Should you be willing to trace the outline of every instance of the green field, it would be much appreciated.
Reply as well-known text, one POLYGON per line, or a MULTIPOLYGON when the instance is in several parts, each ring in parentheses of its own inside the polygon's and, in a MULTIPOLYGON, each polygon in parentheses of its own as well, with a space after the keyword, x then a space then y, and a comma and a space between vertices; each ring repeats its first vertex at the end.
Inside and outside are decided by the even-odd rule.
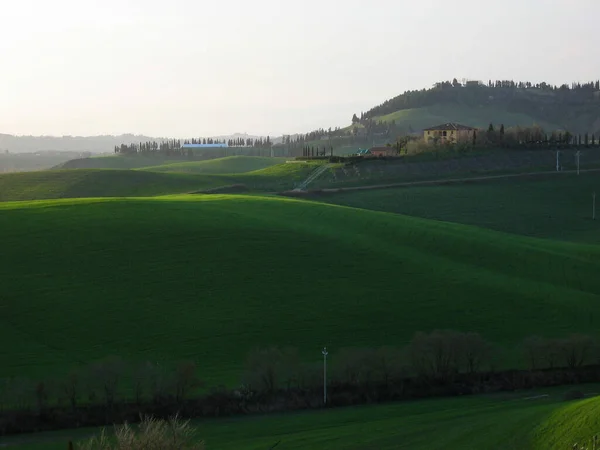
POLYGON ((462 223, 512 233, 538 237, 600 244, 600 216, 597 221, 592 221, 592 192, 600 193, 600 179, 597 173, 582 173, 581 175, 569 174, 551 179, 510 179, 455 185, 382 189, 339 193, 319 198, 320 201, 372 210, 383 211, 450 222, 462 223))
POLYGON ((318 358, 320 347, 402 345, 417 331, 449 327, 464 331, 477 331, 493 342, 511 346, 533 333, 554 336, 574 332, 597 332, 593 318, 599 314, 600 247, 538 240, 471 227, 390 214, 281 198, 212 195, 145 199, 95 199, 8 203, 0 204, 0 228, 3 233, 3 263, 0 273, 4 294, 0 314, 0 341, 13 343, 0 348, 0 375, 41 376, 62 372, 79 363, 114 354, 130 359, 169 360, 191 358, 199 362, 201 376, 213 383, 238 383, 245 354, 257 345, 295 345, 307 359, 318 358))
POLYGON ((156 156, 138 155, 134 156, 122 155, 110 155, 108 156, 96 156, 85 158, 74 159, 63 163, 55 167, 56 170, 65 169, 133 169, 180 162, 180 159, 169 158, 164 156, 156 156))
MULTIPOLYGON (((562 394, 569 388, 552 388, 544 390, 451 399, 436 399, 387 405, 344 408, 326 411, 292 413, 284 415, 212 420, 194 422, 199 436, 207 443, 207 450, 266 450, 279 441, 277 448, 282 450, 387 449, 460 450, 474 448, 485 450, 530 450, 571 449, 573 444, 589 439, 600 430, 600 401, 597 397, 582 401, 562 402, 562 394), (542 394, 549 395, 544 398, 528 399, 542 394)), ((65 432, 48 433, 5 439, 11 450, 63 450, 68 439, 78 440, 99 432, 95 428, 65 432)), ((581 386, 583 392, 598 392, 599 385, 581 386)))
POLYGON ((178 172, 204 174, 229 174, 250 172, 285 163, 288 158, 280 158, 245 156, 230 156, 232 157, 219 158, 210 160, 164 164, 156 166, 145 167, 143 170, 158 172, 178 172))
POLYGON ((66 198, 95 197, 100 196, 111 197, 150 196, 189 192, 216 186, 223 181, 188 174, 158 173, 127 170, 93 169, 80 169, 76 170, 59 170, 17 173, 0 175, 0 201, 9 201, 66 198))
POLYGON ((0 175, 0 201, 14 201, 65 198, 100 197, 120 197, 151 196, 188 193, 217 187, 241 184, 254 191, 274 191, 292 189, 295 184, 305 179, 320 163, 316 162, 279 164, 245 173, 229 174, 201 174, 135 170, 85 169, 58 170, 4 174, 0 175))
POLYGON ((506 127, 518 126, 531 126, 535 124, 549 130, 560 128, 555 124, 547 123, 523 113, 517 113, 490 106, 471 106, 455 104, 439 104, 420 108, 400 110, 383 116, 375 117, 375 121, 391 122, 395 121, 396 125, 403 128, 410 126, 415 130, 421 130, 428 127, 444 123, 455 122, 475 127, 487 128, 490 122, 498 126, 503 123, 506 127))

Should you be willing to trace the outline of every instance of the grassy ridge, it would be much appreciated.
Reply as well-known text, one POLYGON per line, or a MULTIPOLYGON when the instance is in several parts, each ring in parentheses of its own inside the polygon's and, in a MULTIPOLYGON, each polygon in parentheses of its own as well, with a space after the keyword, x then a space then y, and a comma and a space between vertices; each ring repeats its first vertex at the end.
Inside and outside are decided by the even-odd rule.
POLYGON ((217 185, 223 182, 204 177, 185 174, 158 173, 126 170, 92 169, 82 169, 78 170, 60 170, 7 174, 0 175, 0 201, 32 200, 39 199, 93 197, 102 196, 108 197, 127 196, 150 196, 189 192, 217 185))
POLYGON ((228 174, 249 172, 267 168, 274 165, 285 163, 286 158, 255 157, 245 156, 233 156, 203 161, 182 162, 146 167, 143 170, 158 172, 176 172, 206 174, 228 174))
POLYGON ((552 179, 510 179, 474 184, 401 188, 340 193, 319 199, 324 202, 433 219, 461 223, 530 236, 583 242, 600 243, 600 221, 592 221, 592 194, 595 190, 600 195, 600 185, 597 172, 578 175, 566 175, 552 179))
POLYGON ((306 178, 310 172, 316 168, 319 163, 294 163, 273 165, 263 169, 237 174, 203 174, 158 172, 137 170, 84 169, 70 170, 58 170, 8 174, 0 175, 0 201, 39 200, 61 198, 150 196, 187 193, 205 189, 236 184, 245 184, 250 190, 263 191, 274 191, 294 188, 294 184, 306 178))
POLYGON ((180 162, 180 159, 170 159, 163 156, 143 156, 112 155, 108 156, 98 156, 86 158, 72 159, 54 167, 55 170, 64 169, 132 169, 173 163, 180 162))
POLYGON ((471 106, 455 104, 440 104, 426 107, 402 110, 374 118, 378 121, 389 122, 395 121, 396 125, 404 129, 410 126, 416 131, 432 126, 450 122, 456 122, 475 127, 487 128, 490 122, 498 126, 503 123, 506 127, 518 126, 530 126, 537 124, 548 130, 560 128, 555 124, 547 123, 523 113, 510 112, 502 108, 487 106, 471 106))
MULTIPOLYGON (((281 441, 277 448, 289 450, 362 449, 393 449, 402 448, 430 450, 462 450, 468 448, 487 450, 521 450, 567 448, 596 433, 600 427, 600 421, 597 409, 600 402, 597 398, 564 404, 560 400, 567 387, 543 390, 487 396, 419 401, 399 404, 357 407, 315 412, 305 412, 282 415, 196 422, 198 435, 204 439, 208 449, 231 450, 235 449, 264 450, 281 441), (547 398, 532 400, 522 399, 542 393, 551 395, 547 398)), ((68 439, 81 439, 99 430, 77 430, 70 432, 47 433, 19 438, 9 438, 8 442, 13 450, 63 450, 68 439), (27 444, 27 439, 39 442, 38 444, 27 444)), ((584 392, 598 391, 597 385, 584 386, 584 392)))
POLYGON ((112 354, 153 360, 196 359, 204 377, 215 382, 237 382, 246 352, 258 345, 293 345, 307 357, 317 358, 323 344, 335 348, 365 345, 392 345, 405 343, 415 331, 449 327, 480 332, 495 342, 511 345, 530 334, 561 335, 572 332, 575 322, 579 332, 596 332, 593 318, 600 313, 599 247, 534 240, 475 228, 377 212, 284 199, 240 196, 188 196, 179 198, 69 200, 0 204, 0 227, 3 231, 3 256, 9 263, 0 268, 5 294, 0 305, 0 342, 12 342, 0 348, 0 374, 38 375, 61 372, 68 366, 112 354))

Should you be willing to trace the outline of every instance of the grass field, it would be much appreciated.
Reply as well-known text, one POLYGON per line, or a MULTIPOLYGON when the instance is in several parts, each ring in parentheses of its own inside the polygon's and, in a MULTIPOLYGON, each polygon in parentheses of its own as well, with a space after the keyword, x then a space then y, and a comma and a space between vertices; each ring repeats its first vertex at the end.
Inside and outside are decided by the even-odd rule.
POLYGON ((505 111, 496 107, 474 107, 456 104, 441 104, 428 107, 400 110, 390 114, 373 118, 377 121, 391 122, 395 121, 396 125, 405 128, 410 125, 415 131, 442 123, 455 122, 475 127, 487 128, 491 120, 496 127, 503 123, 506 127, 517 126, 531 126, 537 124, 546 129, 551 130, 561 128, 554 124, 544 123, 539 120, 521 113, 505 111))
POLYGON ((150 196, 189 192, 218 185, 222 181, 204 177, 186 174, 158 173, 127 170, 89 169, 57 170, 8 174, 0 175, 0 201, 34 200, 41 199, 90 197, 103 196, 107 197, 150 196))
POLYGON ((208 174, 176 173, 134 170, 87 169, 59 170, 6 174, 0 175, 0 201, 38 200, 60 198, 152 196, 187 193, 215 187, 237 184, 244 184, 248 189, 258 191, 272 191, 292 189, 296 183, 301 181, 321 163, 315 162, 279 164, 245 173, 231 174, 208 174))
POLYGON ((211 383, 237 383, 246 352, 259 345, 297 346, 304 357, 318 360, 323 344, 335 349, 364 345, 402 345, 417 331, 447 328, 480 332, 491 341, 511 346, 530 334, 561 335, 573 332, 597 332, 594 318, 599 315, 600 247, 530 239, 467 226, 283 198, 215 195, 140 199, 92 199, 5 203, 0 206, 0 228, 3 234, 3 300, 0 304, 0 341, 13 343, 0 347, 0 374, 39 377, 62 372, 76 364, 113 354, 132 359, 171 360, 191 358, 199 362, 200 374, 211 383))
MULTIPOLYGON (((460 450, 474 448, 485 450, 531 450, 570 449, 574 443, 589 439, 600 430, 600 399, 596 398, 580 401, 562 402, 563 392, 569 388, 562 387, 535 391, 475 397, 430 400, 387 405, 356 407, 314 412, 305 412, 282 415, 230 419, 210 420, 195 423, 200 437, 205 440, 208 450, 266 450, 279 441, 277 448, 282 450, 361 449, 460 450), (544 398, 524 400, 540 394, 549 395, 544 398)), ((99 432, 95 428, 63 432, 49 433, 5 439, 11 450, 64 450, 69 439, 77 440, 99 432)), ((582 386, 584 392, 598 392, 599 385, 582 386)))
POLYGON ((63 163, 55 167, 56 170, 63 169, 133 169, 164 164, 176 163, 182 161, 179 159, 172 159, 161 156, 138 156, 116 155, 110 155, 108 156, 96 156, 85 158, 74 159, 63 163))
POLYGON ((583 173, 579 175, 566 175, 551 179, 516 179, 496 180, 484 183, 358 191, 330 195, 319 199, 325 202, 373 210, 384 211, 438 220, 468 224, 513 233, 537 237, 595 243, 600 243, 600 220, 592 221, 592 192, 600 193, 600 180, 597 173, 583 173))
POLYGON ((279 158, 244 156, 233 156, 229 157, 221 158, 203 161, 182 162, 146 167, 142 170, 158 172, 176 172, 206 174, 229 174, 250 172, 270 167, 278 164, 282 164, 286 162, 287 158, 279 158))

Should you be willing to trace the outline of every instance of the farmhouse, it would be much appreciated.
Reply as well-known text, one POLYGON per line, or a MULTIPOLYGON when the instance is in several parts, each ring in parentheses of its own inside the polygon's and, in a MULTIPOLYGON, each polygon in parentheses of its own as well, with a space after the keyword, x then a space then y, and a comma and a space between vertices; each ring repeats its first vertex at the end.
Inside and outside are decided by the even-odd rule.
POLYGON ((387 156, 392 156, 397 153, 396 149, 391 147, 383 146, 385 147, 373 147, 369 149, 369 154, 380 157, 387 156))
POLYGON ((471 127, 455 123, 446 123, 444 124, 424 129, 424 138, 425 142, 455 143, 462 142, 468 142, 472 141, 476 128, 471 127))

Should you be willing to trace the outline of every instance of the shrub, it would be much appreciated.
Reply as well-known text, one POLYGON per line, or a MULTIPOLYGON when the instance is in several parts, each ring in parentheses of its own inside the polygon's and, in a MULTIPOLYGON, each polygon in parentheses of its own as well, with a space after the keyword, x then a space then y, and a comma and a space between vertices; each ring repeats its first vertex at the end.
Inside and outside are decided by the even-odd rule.
POLYGON ((194 437, 196 431, 189 426, 189 421, 183 422, 176 416, 168 420, 158 420, 151 417, 144 417, 137 432, 127 423, 121 426, 115 427, 115 438, 109 437, 104 429, 99 437, 94 437, 78 446, 79 450, 204 450, 204 441, 197 441, 194 437))

